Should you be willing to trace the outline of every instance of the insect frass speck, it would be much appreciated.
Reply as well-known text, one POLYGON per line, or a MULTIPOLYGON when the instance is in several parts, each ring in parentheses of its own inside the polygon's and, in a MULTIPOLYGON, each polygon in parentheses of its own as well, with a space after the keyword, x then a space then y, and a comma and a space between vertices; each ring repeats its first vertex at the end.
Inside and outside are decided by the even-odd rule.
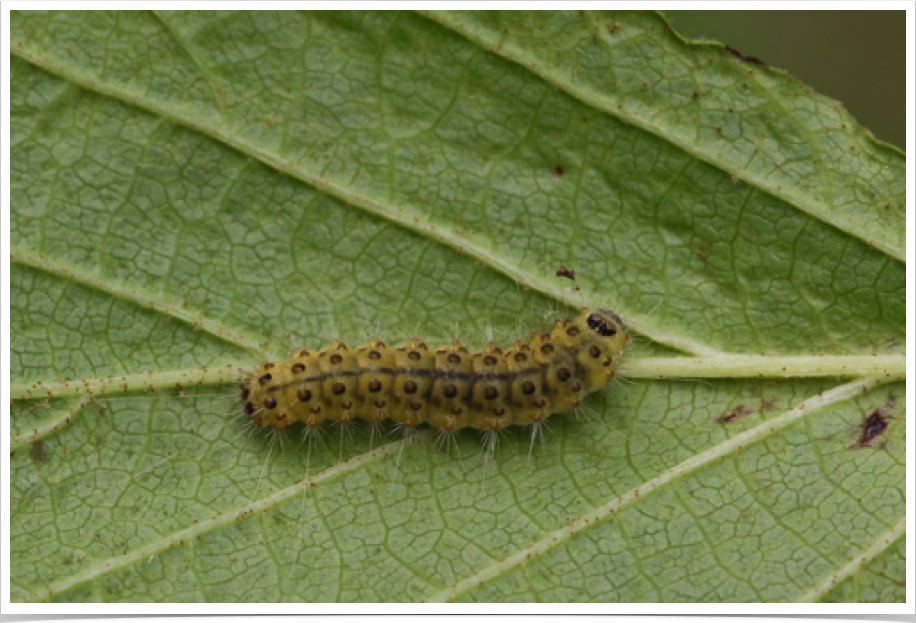
POLYGON ((579 406, 583 397, 603 387, 612 376, 627 339, 621 319, 610 310, 583 310, 575 319, 555 321, 552 332, 535 334, 529 343, 517 342, 505 353, 492 342, 475 354, 457 342, 435 350, 416 339, 392 348, 376 338, 354 349, 337 340, 315 353, 297 348, 287 360, 264 363, 243 382, 241 394, 245 412, 258 426, 280 430, 298 421, 313 429, 326 420, 344 423, 356 418, 376 423, 389 418, 408 431, 423 423, 445 432, 469 428, 493 432, 514 425, 537 425, 552 414, 571 411, 579 406))

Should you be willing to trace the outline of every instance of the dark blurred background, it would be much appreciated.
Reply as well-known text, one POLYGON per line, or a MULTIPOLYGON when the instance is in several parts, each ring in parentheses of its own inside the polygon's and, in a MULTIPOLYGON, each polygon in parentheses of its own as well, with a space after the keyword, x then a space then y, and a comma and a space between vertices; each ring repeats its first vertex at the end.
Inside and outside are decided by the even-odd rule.
POLYGON ((774 66, 785 70, 820 93, 840 101, 860 123, 877 137, 905 149, 906 65, 905 11, 664 11, 666 15, 683 35, 691 39, 704 38, 717 40, 747 55, 757 57, 774 66))

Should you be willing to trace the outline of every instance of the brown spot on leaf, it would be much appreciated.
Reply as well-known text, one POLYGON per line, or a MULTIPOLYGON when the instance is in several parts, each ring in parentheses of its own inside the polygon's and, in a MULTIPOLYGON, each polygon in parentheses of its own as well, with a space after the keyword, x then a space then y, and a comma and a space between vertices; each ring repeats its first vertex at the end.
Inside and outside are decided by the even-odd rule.
POLYGON ((728 413, 720 417, 715 420, 716 424, 725 425, 747 416, 752 413, 754 413, 743 404, 739 404, 728 413))
POLYGON ((876 438, 884 434, 889 426, 889 410, 896 403, 892 393, 887 403, 883 406, 876 409, 862 421, 858 438, 849 449, 856 449, 868 447, 872 447, 876 438))

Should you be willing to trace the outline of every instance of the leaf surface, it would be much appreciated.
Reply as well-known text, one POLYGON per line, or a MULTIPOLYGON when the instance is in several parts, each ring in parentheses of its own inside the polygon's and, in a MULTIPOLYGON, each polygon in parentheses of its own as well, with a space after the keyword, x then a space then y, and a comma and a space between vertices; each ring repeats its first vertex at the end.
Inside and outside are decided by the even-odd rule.
MULTIPOLYGON (((905 340, 904 156, 862 130, 840 107, 777 70, 748 64, 717 45, 685 42, 657 14, 165 13, 15 13, 12 17, 12 381, 93 379, 149 371, 152 375, 232 360, 254 361, 258 343, 283 356, 294 343, 317 347, 334 335, 354 344, 383 330, 393 339, 419 333, 438 345, 457 335, 479 347, 490 328, 505 341, 578 303, 607 305, 623 313, 639 338, 631 354, 900 354, 905 340), (560 263, 576 269, 579 291, 553 274, 560 263)), ((18 400, 12 404, 12 600, 396 601, 405 600, 685 601, 904 600, 904 385, 829 379, 641 381, 617 384, 588 400, 597 417, 584 422, 555 417, 552 432, 530 457, 527 430, 506 436, 493 463, 485 465, 470 434, 454 453, 389 437, 374 451, 364 430, 351 437, 334 430, 311 452, 292 442, 280 453, 264 439, 242 435, 230 389, 201 388, 83 399, 18 400), (853 448, 865 417, 878 408, 891 414, 889 427, 872 447, 853 448)))

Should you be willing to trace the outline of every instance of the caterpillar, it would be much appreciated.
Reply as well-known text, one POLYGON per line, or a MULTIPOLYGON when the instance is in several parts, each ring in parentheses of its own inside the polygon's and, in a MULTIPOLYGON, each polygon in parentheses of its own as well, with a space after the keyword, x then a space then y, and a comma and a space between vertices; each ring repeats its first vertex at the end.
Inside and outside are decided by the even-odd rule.
POLYGON ((480 351, 472 353, 458 341, 434 350, 416 338, 394 348, 375 338, 353 350, 337 339, 316 352, 296 348, 286 360, 264 362, 242 382, 241 395, 245 415, 261 428, 280 430, 300 421, 306 426, 306 434, 328 420, 345 424, 357 418, 376 424, 390 418, 408 433, 424 422, 446 434, 470 427, 493 434, 512 425, 532 425, 536 427, 554 413, 568 412, 579 406, 583 397, 603 387, 614 375, 618 359, 628 339, 622 321, 613 311, 583 309, 576 318, 556 320, 552 331, 534 334, 529 343, 517 342, 504 353, 492 340, 480 351))

